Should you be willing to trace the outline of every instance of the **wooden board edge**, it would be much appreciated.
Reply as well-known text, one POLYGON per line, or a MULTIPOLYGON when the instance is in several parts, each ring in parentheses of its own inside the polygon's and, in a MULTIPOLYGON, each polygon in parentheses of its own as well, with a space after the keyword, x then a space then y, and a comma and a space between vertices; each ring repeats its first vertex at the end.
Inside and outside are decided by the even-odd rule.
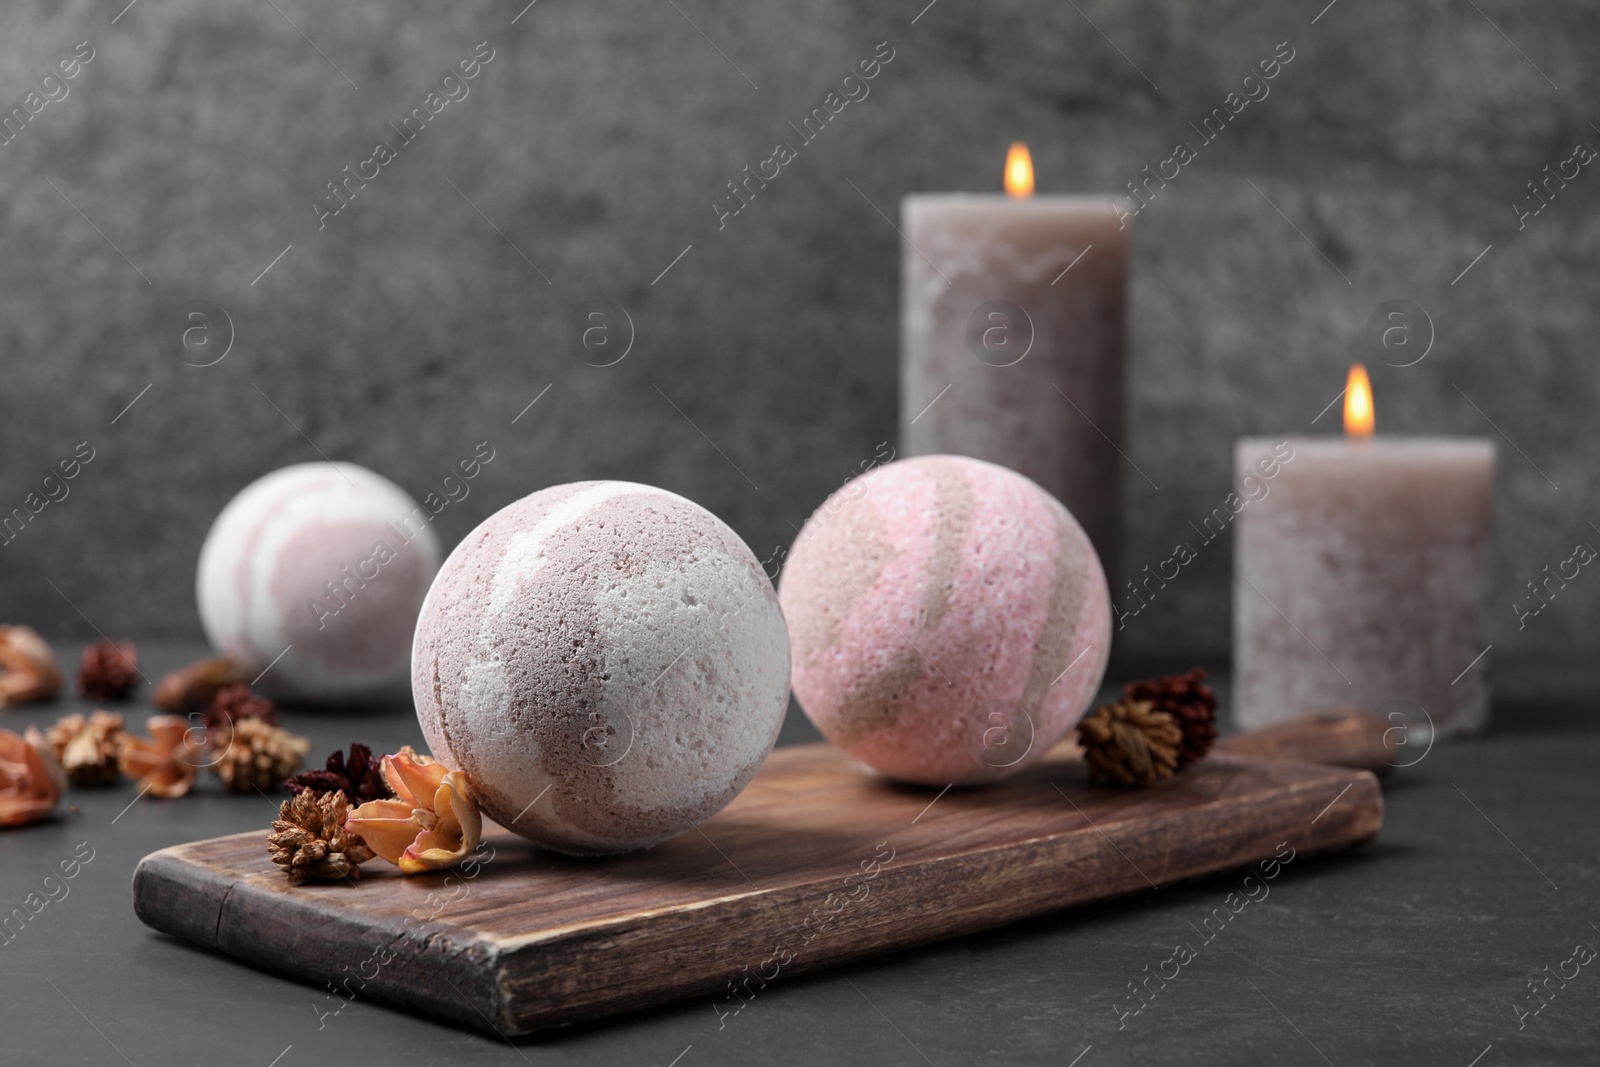
POLYGON ((343 1002, 364 997, 419 1010, 469 1028, 493 1033, 493 1024, 475 1011, 473 1002, 494 996, 493 941, 444 921, 418 920, 412 925, 355 917, 344 927, 330 926, 314 901, 282 893, 279 871, 235 877, 196 854, 201 848, 232 837, 260 837, 257 831, 162 849, 141 859, 133 878, 134 910, 139 919, 152 929, 322 988, 333 1011, 343 1002), (229 919, 245 912, 280 933, 263 937, 258 925, 248 930, 229 919), (337 969, 318 967, 317 960, 330 957, 349 961, 337 969))
MULTIPOLYGON (((768 955, 770 933, 735 942, 722 955, 750 962, 740 969, 725 965, 688 978, 675 971, 673 987, 621 990, 553 1006, 521 994, 530 977, 530 960, 544 952, 576 956, 601 952, 631 937, 706 934, 696 922, 711 913, 720 938, 763 910, 806 914, 819 894, 814 883, 731 898, 712 910, 697 903, 652 914, 653 928, 642 935, 623 918, 575 926, 556 939, 542 938, 519 947, 442 922, 422 921, 408 931, 401 925, 360 918, 340 934, 329 930, 316 908, 278 890, 276 873, 232 877, 222 883, 201 881, 205 871, 224 874, 200 853, 213 840, 169 847, 143 858, 134 874, 135 912, 147 926, 327 989, 342 980, 346 993, 413 1008, 481 1032, 514 1036, 700 996, 714 996, 768 955), (230 907, 242 906, 286 931, 282 939, 268 939, 229 924, 230 907), (328 974, 312 962, 332 944, 334 958, 350 960, 341 973, 328 974), (304 926, 323 949, 318 955, 295 951, 295 931, 304 926)), ((857 909, 823 941, 814 955, 793 960, 781 976, 792 976, 970 934, 1086 904, 1150 890, 1143 873, 1137 874, 1106 848, 1111 877, 1096 888, 1063 893, 1028 885, 1029 875, 1083 830, 1078 829, 883 870, 885 894, 901 879, 938 875, 959 901, 961 888, 986 885, 998 857, 1008 874, 1002 889, 1016 893, 1016 905, 999 910, 975 900, 948 908, 950 922, 933 932, 888 920, 873 922, 871 909, 857 909)), ((1310 820, 1303 854, 1344 848, 1376 837, 1383 823, 1383 799, 1377 778, 1371 772, 1316 766, 1323 773, 1273 798, 1246 797, 1238 803, 1286 820, 1291 813, 1310 820)), ((1274 842, 1244 835, 1208 860, 1178 869, 1156 868, 1160 886, 1205 878, 1271 857, 1274 842)), ((1216 815, 1215 809, 1190 812, 1185 819, 1203 821, 1216 815)), ((1104 830, 1114 837, 1120 824, 1108 821, 1104 830)), ((258 837, 254 830, 231 837, 258 837)))
POLYGON ((200 867, 184 854, 192 849, 192 845, 179 845, 159 850, 142 858, 136 867, 132 881, 135 914, 147 926, 212 949, 216 948, 216 928, 221 906, 211 907, 211 894, 200 883, 200 867))
MULTIPOLYGON (((950 903, 948 925, 932 934, 920 923, 873 922, 871 909, 854 909, 809 958, 796 956, 771 981, 968 935, 1069 909, 1151 891, 1147 873, 1160 887, 1207 878, 1272 858, 1282 832, 1292 835, 1291 818, 1307 820, 1297 857, 1341 850, 1374 839, 1382 828, 1383 802, 1378 778, 1369 771, 1312 765, 1324 775, 1270 799, 1243 798, 1240 809, 1253 805, 1281 820, 1269 835, 1237 834, 1227 849, 1206 860, 1178 869, 1139 871, 1107 843, 1101 856, 1107 879, 1068 893, 1032 884, 1046 864, 1071 863, 1075 841, 1089 839, 1080 829, 924 862, 905 868, 884 867, 883 895, 892 896, 895 883, 938 875, 950 903), (1014 906, 997 910, 981 898, 983 893, 1011 893, 1014 906), (996 856, 1008 877, 995 879, 996 856)), ((504 948, 496 955, 496 991, 474 1008, 493 1007, 496 1028, 508 1035, 522 1035, 701 996, 716 997, 755 966, 777 956, 769 934, 759 932, 757 941, 735 939, 725 954, 746 966, 722 965, 708 973, 694 973, 686 963, 675 968, 672 989, 629 990, 614 982, 584 990, 566 989, 556 1003, 539 1003, 529 989, 541 971, 563 969, 548 962, 551 954, 568 956, 567 973, 578 973, 577 958, 605 952, 638 938, 693 938, 697 916, 687 912, 655 916, 652 930, 640 931, 623 920, 573 929, 563 938, 504 948)), ((716 920, 720 938, 763 909, 782 908, 802 921, 817 902, 813 887, 785 887, 736 899, 716 920)), ((1196 811, 1186 817, 1198 824, 1216 813, 1196 811)))

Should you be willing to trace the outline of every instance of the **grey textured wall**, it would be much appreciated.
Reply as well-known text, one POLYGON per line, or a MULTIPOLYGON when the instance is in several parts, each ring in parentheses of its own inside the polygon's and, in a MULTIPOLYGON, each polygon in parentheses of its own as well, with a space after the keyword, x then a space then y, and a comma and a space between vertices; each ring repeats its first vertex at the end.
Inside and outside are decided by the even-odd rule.
MULTIPOLYGON (((1154 562, 1228 491, 1231 439, 1245 433, 1303 432, 1338 391, 1378 303, 1406 297, 1428 309, 1438 335, 1426 360, 1405 370, 1374 366, 1381 431, 1503 434, 1490 621, 1498 657, 1592 649, 1600 578, 1584 575, 1520 632, 1510 605, 1524 583, 1596 533, 1592 502, 1600 176, 1587 166, 1520 230, 1511 204, 1581 141, 1600 146, 1594 65, 1600 5, 1297 0, 1293 3, 1003 3, 828 0, 406 3, 237 0, 16 1, 0 10, 0 106, 20 108, 41 77, 87 39, 95 57, 0 150, 1 512, 17 505, 84 440, 95 459, 0 554, 0 615, 57 633, 194 634, 193 566, 209 522, 235 491, 272 468, 325 455, 373 467, 420 497, 484 439, 498 458, 437 523, 446 545, 514 497, 559 481, 609 476, 653 482, 695 498, 727 519, 764 556, 895 429, 899 239, 885 219, 908 191, 994 189, 1009 140, 1032 145, 1042 191, 1121 191, 1286 40, 1296 58, 1135 220, 1127 453, 1159 489, 1128 471, 1124 570, 1154 562), (751 205, 719 231, 711 201, 883 40, 895 59, 751 205), (485 40, 494 58, 323 230, 310 205, 342 175, 485 40), (596 299, 626 307, 637 337, 621 364, 589 367, 566 350, 571 310, 596 299), (173 356, 164 337, 177 307, 202 298, 226 308, 237 336, 222 363, 197 369, 173 356)), ((1231 549, 1219 541, 1122 634, 1124 653, 1218 654, 1226 644, 1231 549)))

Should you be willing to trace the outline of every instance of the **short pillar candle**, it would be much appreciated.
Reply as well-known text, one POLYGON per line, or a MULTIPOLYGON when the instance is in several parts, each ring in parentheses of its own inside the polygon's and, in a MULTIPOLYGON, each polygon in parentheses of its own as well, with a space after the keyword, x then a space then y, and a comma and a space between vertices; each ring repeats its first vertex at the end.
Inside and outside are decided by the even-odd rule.
POLYGON ((1235 717, 1240 728, 1252 728, 1312 711, 1352 705, 1383 714, 1397 710, 1396 725, 1442 735, 1482 729, 1488 716, 1483 624, 1495 449, 1488 440, 1434 437, 1340 439, 1327 437, 1286 439, 1272 438, 1241 438, 1235 449, 1235 490, 1247 503, 1236 518, 1234 605, 1235 717))

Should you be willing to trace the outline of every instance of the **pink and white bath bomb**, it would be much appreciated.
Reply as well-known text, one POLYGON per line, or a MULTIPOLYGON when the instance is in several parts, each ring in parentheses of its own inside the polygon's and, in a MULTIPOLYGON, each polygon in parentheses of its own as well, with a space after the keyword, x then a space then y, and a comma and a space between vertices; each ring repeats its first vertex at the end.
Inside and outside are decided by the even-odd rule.
POLYGON ((289 466, 260 478, 241 491, 218 515, 202 547, 197 574, 197 595, 202 624, 214 649, 243 661, 252 677, 264 670, 257 687, 279 698, 327 701, 403 694, 415 621, 441 557, 430 514, 389 480, 354 464, 319 462, 289 466))
POLYGON ((926 456, 890 463, 844 485, 808 521, 791 549, 781 580, 780 598, 791 631, 793 691, 804 710, 827 739, 887 776, 928 785, 968 784, 1004 777, 1038 759, 1078 721, 1092 699, 1105 670, 1111 639, 1109 593, 1100 561, 1081 526, 1056 499, 1026 477, 994 464, 956 456, 926 456))
POLYGON ((726 806, 754 776, 775 742, 788 703, 789 639, 776 594, 754 555, 736 533, 704 508, 666 490, 626 482, 600 481, 554 486, 510 504, 479 526, 450 554, 428 595, 415 633, 412 684, 419 719, 433 755, 465 772, 484 812, 507 828, 547 847, 577 855, 645 848, 693 827, 726 806))

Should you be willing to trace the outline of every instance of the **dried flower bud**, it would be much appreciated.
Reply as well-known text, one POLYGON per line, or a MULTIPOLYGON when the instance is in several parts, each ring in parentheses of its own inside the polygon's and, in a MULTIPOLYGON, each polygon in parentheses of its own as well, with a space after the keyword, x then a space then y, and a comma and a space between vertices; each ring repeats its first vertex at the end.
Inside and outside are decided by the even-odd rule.
POLYGON ((103 640, 85 648, 81 656, 77 687, 79 693, 97 702, 126 700, 141 679, 135 645, 131 642, 117 642, 103 640))
POLYGON ((255 719, 276 727, 281 724, 273 701, 255 694, 248 683, 240 682, 221 686, 201 713, 211 744, 216 748, 219 736, 225 740, 229 732, 241 721, 255 719))
POLYGON ((283 785, 295 795, 308 790, 318 797, 331 792, 343 792, 354 803, 388 798, 392 794, 382 776, 381 758, 374 758, 369 746, 354 742, 350 747, 348 757, 338 749, 327 758, 324 769, 306 771, 289 778, 283 785))
POLYGON ((1183 732, 1183 739, 1177 752, 1177 769, 1181 770, 1207 754, 1217 737, 1216 718, 1217 699, 1211 687, 1205 683, 1206 670, 1197 667, 1184 674, 1164 676, 1128 683, 1124 688, 1124 701, 1149 701, 1154 709, 1172 715, 1183 732))

